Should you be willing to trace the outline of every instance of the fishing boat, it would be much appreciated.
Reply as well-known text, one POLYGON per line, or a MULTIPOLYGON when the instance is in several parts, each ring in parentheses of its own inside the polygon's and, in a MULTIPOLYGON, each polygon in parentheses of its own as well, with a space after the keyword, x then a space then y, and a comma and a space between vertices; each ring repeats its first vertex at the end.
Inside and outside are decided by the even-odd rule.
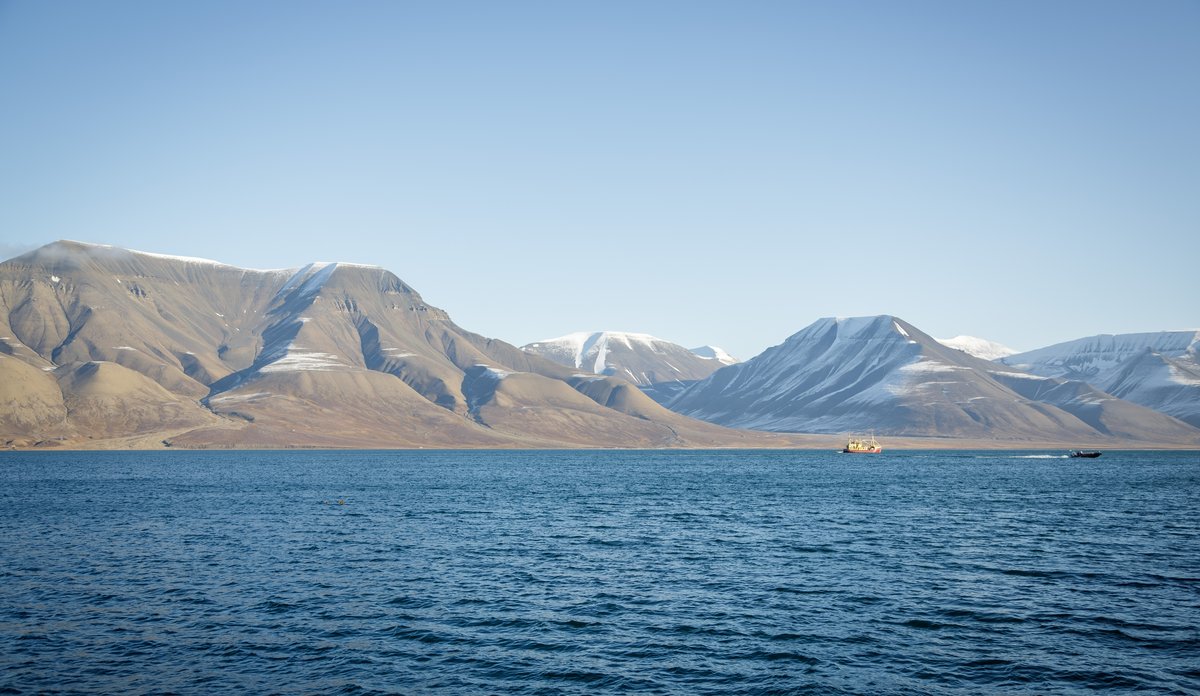
POLYGON ((1087 451, 1077 450, 1069 453, 1069 458, 1096 458, 1100 457, 1102 453, 1099 451, 1087 451))
POLYGON ((883 449, 873 435, 868 438, 849 436, 846 447, 841 450, 842 453, 881 453, 883 449))

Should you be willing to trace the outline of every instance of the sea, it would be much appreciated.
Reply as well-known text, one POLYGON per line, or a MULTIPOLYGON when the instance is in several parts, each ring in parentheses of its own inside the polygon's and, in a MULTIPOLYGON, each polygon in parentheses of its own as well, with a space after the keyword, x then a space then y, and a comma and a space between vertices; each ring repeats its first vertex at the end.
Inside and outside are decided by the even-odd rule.
POLYGON ((1097 460, 1066 459, 1061 452, 890 451, 877 456, 805 451, 283 451, 46 452, 0 454, 0 693, 252 694, 773 694, 1200 693, 1200 452, 1107 452, 1097 460))

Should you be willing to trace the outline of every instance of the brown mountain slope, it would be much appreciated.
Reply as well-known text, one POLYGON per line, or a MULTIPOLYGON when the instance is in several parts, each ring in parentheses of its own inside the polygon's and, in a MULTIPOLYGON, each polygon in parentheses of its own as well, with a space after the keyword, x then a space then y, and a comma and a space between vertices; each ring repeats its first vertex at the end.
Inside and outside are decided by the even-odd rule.
POLYGON ((464 331, 393 274, 379 267, 316 263, 297 270, 253 271, 202 260, 171 257, 73 242, 58 242, 0 265, 0 369, 12 376, 0 418, 1 436, 16 443, 49 439, 123 438, 159 430, 172 445, 198 447, 328 446, 351 447, 787 446, 787 436, 744 433, 684 418, 659 407, 627 383, 609 378, 602 385, 573 377, 576 372, 498 341, 464 331))
POLYGON ((12 438, 19 437, 22 445, 69 434, 67 410, 61 390, 53 375, 21 360, 0 353, 0 433, 12 438))
POLYGON ((182 395, 172 393, 143 374, 115 363, 92 361, 62 367, 56 371, 66 407, 68 420, 83 432, 92 433, 119 432, 125 434, 144 434, 179 428, 196 427, 214 424, 218 419, 194 401, 182 395))

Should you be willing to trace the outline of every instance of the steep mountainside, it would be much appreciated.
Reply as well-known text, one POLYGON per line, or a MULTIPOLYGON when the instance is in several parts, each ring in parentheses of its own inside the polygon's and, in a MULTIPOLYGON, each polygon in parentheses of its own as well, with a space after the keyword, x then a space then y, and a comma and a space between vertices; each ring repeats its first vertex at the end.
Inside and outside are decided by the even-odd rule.
POLYGON ((999 362, 1038 375, 1080 380, 1115 396, 1176 417, 1200 428, 1200 330, 1149 333, 1092 336, 1002 358, 999 362))
POLYGON ((872 430, 884 434, 990 438, 1008 440, 1049 439, 1087 441, 1116 437, 1180 443, 1200 442, 1200 431, 1175 419, 1120 400, 1079 382, 1033 376, 947 347, 902 320, 888 316, 847 319, 822 319, 749 361, 721 369, 667 403, 678 412, 733 427, 802 432, 840 432, 872 430))
POLYGON ((0 265, 0 441, 15 444, 157 437, 179 446, 478 446, 501 447, 580 446, 765 446, 786 444, 786 440, 730 431, 668 412, 622 379, 588 375, 461 329, 441 310, 425 303, 417 292, 383 268, 324 262, 284 271, 253 271, 204 260, 165 256, 74 242, 57 242, 0 265))
POLYGON ((693 351, 674 343, 645 334, 614 332, 581 333, 530 343, 522 349, 562 365, 596 374, 616 376, 632 382, 653 398, 661 402, 689 384, 706 377, 725 365, 737 362, 721 349, 709 346, 693 351))

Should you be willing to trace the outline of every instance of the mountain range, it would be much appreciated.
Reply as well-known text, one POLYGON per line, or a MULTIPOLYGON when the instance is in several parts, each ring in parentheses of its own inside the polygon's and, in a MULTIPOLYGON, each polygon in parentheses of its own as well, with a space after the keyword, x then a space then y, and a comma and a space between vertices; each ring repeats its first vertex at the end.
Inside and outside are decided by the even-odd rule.
POLYGON ((1115 335, 1098 335, 1058 344, 1036 350, 999 358, 1002 364, 1038 375, 1083 381, 1109 394, 1171 415, 1200 428, 1200 330, 1115 335))
POLYGON ((899 437, 964 438, 993 443, 1131 444, 1185 446, 1200 444, 1200 429, 1185 422, 1195 410, 1195 338, 1129 351, 1082 351, 1095 367, 1050 374, 1063 360, 1031 352, 988 361, 970 352, 995 353, 995 344, 958 338, 944 345, 899 318, 888 316, 821 320, 747 362, 738 363, 715 347, 688 350, 642 333, 591 332, 516 346, 468 332, 392 273, 376 266, 318 262, 296 269, 259 271, 209 261, 63 241, 0 263, 0 442, 13 446, 49 445, 135 447, 752 447, 828 446, 834 439, 802 434, 868 430, 899 437), (1132 399, 1096 387, 1099 374, 1132 399), (1155 410, 1165 400, 1180 417, 1155 410), (1164 380, 1183 389, 1162 389, 1164 380))
POLYGON ((1200 442, 1200 430, 1167 414, 1117 398, 1079 380, 1033 374, 947 346, 895 316, 821 319, 745 363, 725 367, 674 396, 666 405, 680 413, 730 427, 787 432, 791 431, 836 433, 871 430, 877 433, 1018 441, 1029 439, 1070 439, 1086 441, 1113 437, 1163 443, 1200 442))

